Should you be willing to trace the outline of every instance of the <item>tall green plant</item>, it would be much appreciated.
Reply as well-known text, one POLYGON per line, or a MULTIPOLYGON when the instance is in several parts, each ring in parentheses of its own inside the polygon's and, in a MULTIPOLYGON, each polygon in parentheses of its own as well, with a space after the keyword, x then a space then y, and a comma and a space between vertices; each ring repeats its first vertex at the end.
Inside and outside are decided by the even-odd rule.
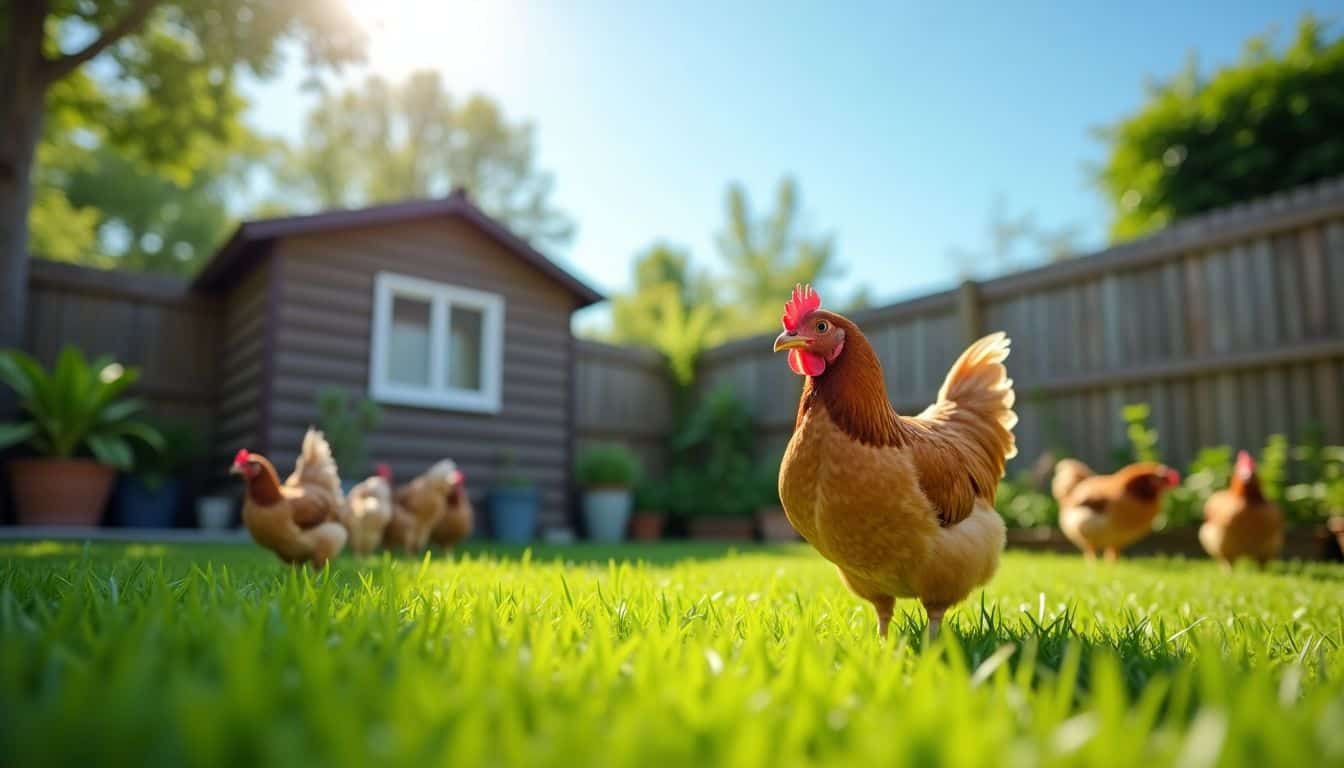
POLYGON ((120 397, 139 377, 138 369, 124 367, 109 357, 101 357, 90 363, 79 348, 68 346, 63 349, 53 370, 48 372, 31 356, 14 349, 0 351, 0 380, 14 390, 27 420, 0 424, 0 450, 24 442, 44 457, 64 459, 89 457, 122 470, 129 470, 135 461, 131 441, 139 441, 154 449, 163 449, 163 439, 159 432, 137 418, 144 408, 142 401, 120 397))
POLYGON ((382 413, 378 405, 365 398, 353 402, 348 392, 340 388, 326 387, 318 392, 317 399, 320 426, 331 448, 333 456, 343 477, 351 479, 364 477, 368 471, 368 457, 365 441, 366 435, 381 423, 382 413))
POLYGON ((728 385, 715 390, 695 405, 672 440, 673 471, 669 479, 678 487, 678 513, 689 516, 748 517, 755 511, 759 497, 756 469, 753 460, 755 425, 746 405, 728 385))

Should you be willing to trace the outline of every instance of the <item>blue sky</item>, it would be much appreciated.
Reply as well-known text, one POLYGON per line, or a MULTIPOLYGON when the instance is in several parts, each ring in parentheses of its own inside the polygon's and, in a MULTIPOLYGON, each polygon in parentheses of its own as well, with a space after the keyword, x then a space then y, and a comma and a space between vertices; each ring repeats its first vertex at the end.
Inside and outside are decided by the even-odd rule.
MULTIPOLYGON (((577 236, 559 257, 606 291, 628 284, 631 257, 660 238, 688 248, 700 265, 715 265, 714 232, 721 226, 725 186, 734 179, 745 183, 759 209, 768 202, 776 179, 787 173, 798 179, 809 226, 834 235, 847 275, 837 283, 845 294, 864 283, 885 301, 951 285, 961 268, 948 249, 981 247, 991 205, 1000 196, 1012 212, 1031 211, 1042 226, 1077 226, 1087 247, 1104 244, 1108 213, 1088 181, 1088 167, 1104 157, 1091 129, 1119 118, 1140 104, 1146 78, 1170 75, 1193 49, 1205 69, 1234 60, 1246 38, 1276 25, 1283 40, 1307 8, 1339 24, 1344 8, 1328 2, 1093 3, 1063 11, 1053 3, 765 3, 539 2, 447 3, 430 0, 349 0, 376 31, 367 70, 397 77, 422 66, 440 69, 455 92, 483 92, 497 98, 510 116, 536 122, 540 166, 556 175, 554 202, 577 219, 577 236)), ((310 98, 301 92, 302 69, 296 59, 277 80, 251 87, 253 123, 267 131, 297 139, 310 98)))

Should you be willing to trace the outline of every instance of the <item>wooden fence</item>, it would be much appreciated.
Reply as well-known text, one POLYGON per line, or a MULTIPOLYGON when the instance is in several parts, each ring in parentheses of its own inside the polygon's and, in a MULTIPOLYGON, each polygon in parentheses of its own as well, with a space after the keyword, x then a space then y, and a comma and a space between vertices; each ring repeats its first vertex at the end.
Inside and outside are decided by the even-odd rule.
MULTIPOLYGON (((1298 439, 1318 427, 1330 441, 1344 442, 1344 180, 1337 180, 1189 220, 1151 237, 1083 257, 856 314, 855 318, 878 350, 886 372, 889 397, 902 413, 916 412, 933 399, 947 369, 969 340, 992 330, 1005 330, 1014 340, 1008 366, 1018 393, 1018 468, 1053 449, 1106 467, 1126 438, 1119 410, 1127 403, 1150 402, 1164 457, 1183 466, 1200 447, 1217 444, 1260 448, 1269 434, 1281 432, 1298 439)), ((772 334, 731 342, 704 355, 699 380, 704 389, 727 384, 750 402, 760 424, 762 453, 781 452, 792 430, 801 382, 771 350, 772 334)))
MULTIPOLYGON (((1299 438, 1318 425, 1330 441, 1344 442, 1344 179, 1193 219, 1154 236, 1084 257, 855 314, 885 366, 890 399, 902 412, 916 412, 933 399, 947 368, 969 340, 989 330, 1006 330, 1015 340, 1009 367, 1019 394, 1018 467, 1051 448, 1105 466, 1125 437, 1119 410, 1126 403, 1149 402, 1165 456, 1183 465, 1200 446, 1222 443, 1257 448, 1275 431, 1299 438)), ((220 307, 212 298, 188 294, 183 283, 169 278, 96 272, 36 260, 32 265, 28 348, 48 362, 68 342, 145 369, 139 391, 162 415, 196 423, 209 438, 213 425, 220 307)), ((672 426, 671 389, 660 357, 651 351, 576 340, 575 448, 612 440, 632 447, 654 475, 663 469, 663 446, 672 426)), ((792 429, 801 382, 769 348, 773 333, 727 343, 702 356, 698 385, 702 392, 727 383, 751 404, 759 424, 762 455, 781 452, 792 429)))
POLYGON ((212 299, 188 293, 184 281, 152 275, 97 271, 36 259, 31 264, 26 349, 48 365, 54 362, 62 346, 75 345, 91 357, 108 354, 123 364, 142 368, 142 378, 132 391, 149 402, 152 410, 161 417, 191 424, 208 433, 213 417, 217 353, 218 307, 212 299))

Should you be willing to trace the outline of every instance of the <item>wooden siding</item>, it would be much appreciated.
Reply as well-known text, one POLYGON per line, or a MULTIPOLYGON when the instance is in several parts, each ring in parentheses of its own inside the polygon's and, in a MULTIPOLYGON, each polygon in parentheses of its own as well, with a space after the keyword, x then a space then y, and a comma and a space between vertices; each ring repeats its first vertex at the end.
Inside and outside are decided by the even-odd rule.
POLYGON ((577 299, 547 276, 460 220, 447 219, 289 238, 273 246, 278 273, 272 387, 268 401, 271 455, 281 467, 292 464, 304 429, 316 420, 315 397, 322 386, 339 386, 360 397, 367 394, 374 275, 381 270, 499 294, 505 300, 502 408, 494 415, 384 404, 384 422, 368 439, 370 456, 389 463, 398 477, 408 478, 447 456, 462 466, 472 495, 479 499, 500 474, 504 452, 513 451, 522 469, 539 484, 543 501, 542 526, 565 523, 571 462, 571 341, 569 321, 577 299))
POLYGON ((273 266, 264 261, 241 279, 222 299, 218 386, 216 398, 217 430, 211 453, 221 477, 234 451, 243 448, 269 454, 271 447, 262 429, 264 392, 266 388, 267 298, 273 266))

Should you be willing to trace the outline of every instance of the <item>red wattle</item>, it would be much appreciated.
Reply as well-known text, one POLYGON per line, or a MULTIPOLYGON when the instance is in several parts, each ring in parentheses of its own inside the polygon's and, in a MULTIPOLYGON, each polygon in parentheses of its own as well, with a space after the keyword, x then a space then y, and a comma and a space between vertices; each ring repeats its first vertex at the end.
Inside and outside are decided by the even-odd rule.
POLYGON ((819 355, 799 349, 791 349, 788 355, 788 359, 791 370, 798 375, 816 376, 822 374, 826 367, 826 361, 819 355))

